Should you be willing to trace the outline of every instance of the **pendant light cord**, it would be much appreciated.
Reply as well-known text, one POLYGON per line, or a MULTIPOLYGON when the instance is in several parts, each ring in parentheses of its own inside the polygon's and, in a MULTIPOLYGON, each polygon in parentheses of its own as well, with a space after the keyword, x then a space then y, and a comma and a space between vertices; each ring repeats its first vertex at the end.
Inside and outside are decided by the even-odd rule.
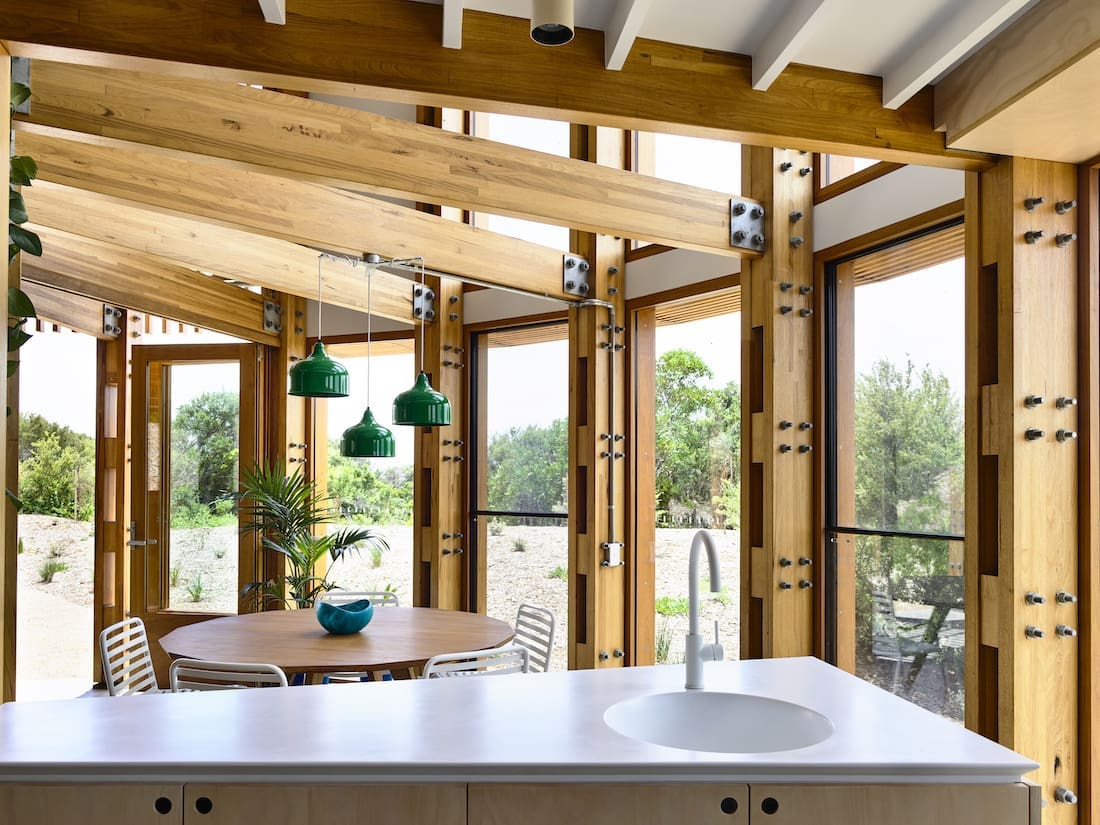
MULTIPOLYGON (((421 317, 420 352, 420 372, 424 373, 425 340, 427 328, 425 324, 425 320, 421 317)), ((419 258, 422 296, 426 291, 426 284, 425 263, 423 257, 419 258)))
POLYGON ((318 334, 317 338, 319 343, 322 341, 321 313, 322 295, 322 260, 325 256, 322 254, 318 256, 318 262, 317 266, 318 270, 318 326, 317 330, 318 334))
POLYGON ((371 300, 372 280, 374 272, 374 267, 367 263, 368 286, 367 291, 367 356, 366 379, 366 386, 367 408, 370 409, 371 395, 371 385, 370 381, 371 365, 371 300))

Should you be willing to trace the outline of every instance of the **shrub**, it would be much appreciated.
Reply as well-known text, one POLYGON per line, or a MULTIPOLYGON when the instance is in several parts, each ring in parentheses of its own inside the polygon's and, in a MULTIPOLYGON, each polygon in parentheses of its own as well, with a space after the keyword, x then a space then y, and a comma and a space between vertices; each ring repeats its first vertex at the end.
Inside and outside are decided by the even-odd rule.
POLYGON ((370 547, 371 565, 373 568, 377 568, 382 565, 384 549, 381 546, 375 545, 370 547))
POLYGON ((47 559, 39 568, 40 583, 52 583, 55 573, 63 572, 68 569, 68 565, 56 559, 47 559))
POLYGON ((657 630, 655 642, 655 657, 656 663, 661 664, 668 663, 671 645, 672 634, 668 621, 662 621, 657 630))
POLYGON ((655 607, 656 612, 664 616, 687 616, 689 606, 687 597, 681 596, 674 597, 670 596, 663 596, 656 599, 655 607))
POLYGON ((201 576, 198 576, 188 585, 187 590, 192 602, 198 602, 202 600, 205 588, 201 576))
POLYGON ((512 548, 513 552, 525 552, 527 548, 525 540, 517 537, 513 540, 512 544, 512 548))
POLYGON ((567 581, 567 572, 565 568, 559 565, 547 575, 550 578, 559 579, 563 581, 567 581))
POLYGON ((488 528, 488 532, 490 536, 498 537, 503 535, 504 531, 504 523, 498 519, 493 519, 489 521, 488 528))
POLYGON ((181 570, 178 564, 170 568, 170 585, 173 589, 178 586, 181 570))

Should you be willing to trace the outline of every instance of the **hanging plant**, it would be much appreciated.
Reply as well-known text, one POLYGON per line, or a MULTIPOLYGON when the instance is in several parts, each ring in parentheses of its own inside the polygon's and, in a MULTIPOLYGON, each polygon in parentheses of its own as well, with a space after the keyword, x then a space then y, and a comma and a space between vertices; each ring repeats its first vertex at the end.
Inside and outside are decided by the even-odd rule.
MULTIPOLYGON (((10 159, 9 172, 9 265, 21 251, 37 256, 42 255, 42 245, 39 236, 22 225, 28 221, 25 203, 19 188, 23 186, 30 186, 37 175, 37 165, 31 157, 12 155, 10 159)), ((19 361, 10 357, 32 337, 24 328, 27 320, 36 317, 35 307, 29 297, 20 288, 12 287, 8 289, 7 350, 9 354, 6 373, 10 377, 17 371, 19 361)), ((30 89, 25 84, 11 83, 10 106, 12 111, 30 98, 30 89)))

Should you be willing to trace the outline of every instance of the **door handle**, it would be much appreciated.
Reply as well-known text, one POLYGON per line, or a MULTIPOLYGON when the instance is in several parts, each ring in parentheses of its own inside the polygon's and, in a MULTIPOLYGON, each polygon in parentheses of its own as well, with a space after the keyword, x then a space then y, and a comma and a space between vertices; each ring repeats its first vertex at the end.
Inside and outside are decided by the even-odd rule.
POLYGON ((125 543, 129 547, 144 547, 158 544, 156 539, 141 540, 134 538, 137 531, 136 528, 136 522, 132 521, 129 526, 129 532, 132 538, 125 543))

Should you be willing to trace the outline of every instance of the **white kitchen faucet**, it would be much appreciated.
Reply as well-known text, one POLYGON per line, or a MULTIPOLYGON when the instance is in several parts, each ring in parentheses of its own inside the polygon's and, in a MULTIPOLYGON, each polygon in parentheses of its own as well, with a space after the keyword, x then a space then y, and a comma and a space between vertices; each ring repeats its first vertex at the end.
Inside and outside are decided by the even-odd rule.
POLYGON ((710 574, 710 591, 714 593, 720 592, 720 577, 718 552, 709 533, 700 529, 694 536, 689 555, 689 631, 686 637, 685 651, 686 667, 686 690, 703 689, 703 666, 705 661, 721 661, 724 657, 724 649, 718 641, 718 622, 715 621, 714 643, 704 645, 699 629, 698 560, 700 547, 705 547, 708 558, 710 574))

